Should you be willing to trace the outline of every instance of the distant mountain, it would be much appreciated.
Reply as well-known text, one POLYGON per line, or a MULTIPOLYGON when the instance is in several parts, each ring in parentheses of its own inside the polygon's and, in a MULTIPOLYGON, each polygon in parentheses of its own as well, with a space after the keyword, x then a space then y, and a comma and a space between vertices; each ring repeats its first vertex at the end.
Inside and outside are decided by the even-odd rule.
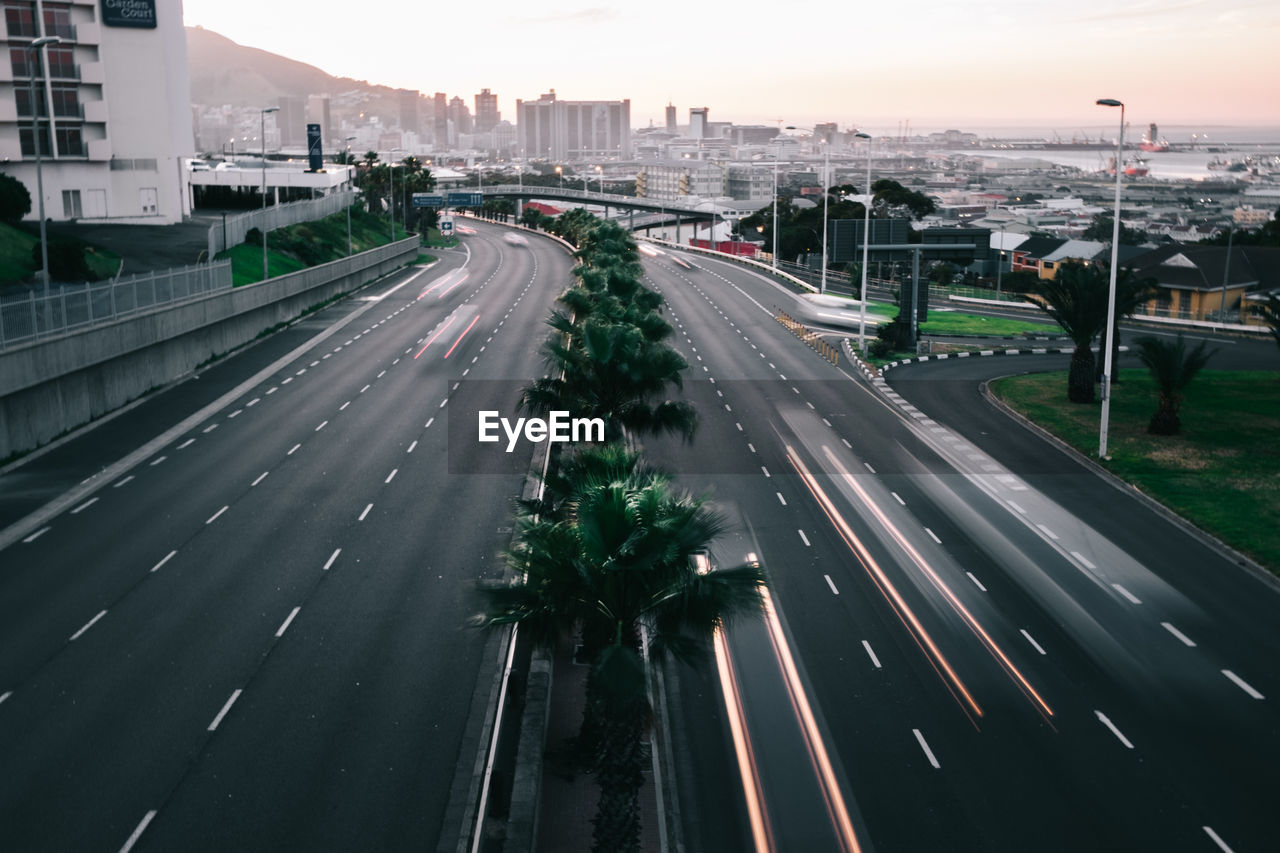
POLYGON ((228 105, 244 107, 272 104, 282 95, 338 94, 359 91, 376 110, 380 100, 387 99, 386 109, 393 107, 396 89, 350 78, 335 77, 316 67, 259 49, 242 46, 223 36, 201 27, 186 27, 192 104, 209 106, 228 105))

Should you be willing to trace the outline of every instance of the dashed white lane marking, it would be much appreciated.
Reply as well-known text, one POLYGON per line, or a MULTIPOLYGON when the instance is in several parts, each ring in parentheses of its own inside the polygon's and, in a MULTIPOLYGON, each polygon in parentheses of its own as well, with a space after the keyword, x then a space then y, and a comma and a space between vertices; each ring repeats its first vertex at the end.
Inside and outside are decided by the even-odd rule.
POLYGON ((227 415, 228 419, 232 419, 236 417, 242 413, 244 409, 238 409, 233 411, 227 415))
POLYGON ((246 408, 252 407, 260 402, 261 398, 254 398, 246 403, 246 408))
POLYGON ((829 587, 834 595, 839 595, 839 591, 828 573, 823 575, 829 587))
POLYGON ((371 386, 372 385, 366 384, 365 386, 360 389, 359 393, 363 393, 368 390, 371 386))
POLYGON ((150 467, 154 467, 162 463, 167 460, 167 456, 161 456, 156 459, 150 463, 150 467))
POLYGON ((1225 853, 1235 853, 1216 832, 1209 826, 1206 825, 1201 828, 1217 846, 1225 853))
POLYGON ((373 503, 369 503, 358 517, 358 521, 364 521, 368 514, 371 510, 373 506, 373 503))
POLYGON ((342 549, 338 547, 331 555, 324 565, 323 570, 329 570, 340 554, 342 549))
POLYGON ((1071 556, 1079 562, 1086 568, 1092 570, 1096 570, 1097 566, 1092 563, 1085 557, 1077 551, 1071 551, 1071 556))
POLYGON ((398 467, 397 469, 393 469, 384 481, 384 484, 389 484, 396 475, 398 471, 398 467))
POLYGON ((317 432, 324 428, 328 424, 329 420, 325 420, 316 427, 315 430, 317 432))
POLYGON ((269 472, 263 472, 251 483, 251 487, 252 487, 257 485, 268 476, 269 472))
POLYGON ((895 492, 891 492, 891 494, 894 498, 900 505, 905 506, 905 501, 895 492))
POLYGON ((1188 647, 1195 647, 1197 644, 1184 634, 1169 622, 1161 622, 1161 625, 1170 633, 1188 647))
POLYGON ((978 587, 980 591, 987 592, 987 590, 983 584, 970 572, 967 571, 966 574, 974 584, 978 587))
POLYGON ((90 506, 98 501, 99 497, 94 497, 70 511, 72 515, 77 514, 86 509, 90 506))
POLYGON ((1059 536, 1044 524, 1038 524, 1035 526, 1051 539, 1055 541, 1059 540, 1059 536))
POLYGON ((208 727, 208 731, 212 732, 216 730, 235 702, 242 693, 242 689, 235 689, 231 695, 217 715, 208 727))
POLYGON ((761 466, 761 470, 766 478, 772 478, 766 466, 761 466))
POLYGON ((350 401, 345 402, 340 406, 339 411, 342 411, 350 405, 350 401))
POLYGON ((157 571, 177 554, 177 550, 172 550, 154 566, 149 571, 153 573, 157 571))
POLYGON ((739 422, 735 424, 737 428, 740 432, 744 431, 743 427, 740 422, 739 422))
POLYGON ((841 440, 844 445, 849 449, 852 449, 852 445, 849 443, 847 439, 841 439, 841 440))
POLYGON ((780 492, 777 492, 776 494, 780 502, 784 506, 788 505, 787 504, 786 500, 780 492))
POLYGON ((924 530, 937 544, 941 544, 940 538, 929 528, 925 526, 924 530))
POLYGON ((286 454, 291 456, 292 454, 298 450, 301 446, 300 442, 299 444, 294 445, 286 454))
POLYGON ((205 522, 206 525, 210 524, 214 521, 229 509, 229 506, 224 506, 219 510, 205 522))
POLYGON ((1008 500, 1007 502, 1011 508, 1012 508, 1021 515, 1027 515, 1027 510, 1014 501, 1008 500))
POLYGON ((1024 629, 1020 629, 1020 632, 1029 643, 1042 655, 1046 655, 1045 651, 1035 639, 1024 629))
POLYGON ((1266 697, 1246 682, 1232 671, 1224 669, 1222 673, 1235 684, 1253 698, 1260 701, 1266 697))
POLYGON ((406 451, 408 453, 412 453, 416 447, 419 441, 415 440, 411 444, 406 451))
POLYGON ((798 534, 804 543, 807 547, 811 547, 811 544, 803 530, 798 530, 798 534))
POLYGON ((107 611, 105 608, 95 616, 87 623, 72 635, 69 638, 70 641, 75 641, 85 633, 102 618, 106 615, 107 611))
POLYGON ((288 628, 293 620, 300 611, 300 606, 295 606, 276 632, 275 635, 277 638, 282 637, 285 632, 288 628))
POLYGON ((1127 749, 1134 749, 1133 745, 1115 725, 1111 722, 1107 716, 1100 711, 1095 710, 1096 716, 1113 734, 1127 749))
POLYGON ((1142 602, 1134 595, 1121 585, 1116 583, 1111 583, 1112 587, 1133 604, 1138 605, 1142 602))
POLYGON ((119 488, 123 486, 134 479, 135 479, 134 475, 129 475, 124 478, 113 486, 113 488, 119 488))
POLYGON ((267 396, 274 393, 278 390, 278 386, 273 386, 265 392, 267 396))
POLYGON ((919 729, 912 728, 912 730, 918 742, 931 765, 936 769, 940 769, 940 764, 919 729))
POLYGON ((179 450, 184 449, 197 441, 193 438, 191 438, 176 447, 179 450))
POLYGON ((135 845, 149 824, 157 814, 157 810, 149 810, 145 815, 121 848, 119 853, 129 853, 135 845))
POLYGON ((874 474, 876 473, 875 470, 871 464, 864 462, 864 465, 869 472, 869 473, 874 474))
POLYGON ((748 443, 748 448, 753 454, 757 452, 753 445, 754 444, 748 443))
POLYGON ((428 420, 424 426, 424 429, 430 427, 434 421, 434 417, 433 417, 428 420))
POLYGON ((876 669, 881 669, 882 665, 872 649, 868 641, 864 640, 863 639, 862 644, 870 659, 876 669))
POLYGON ((13 695, 11 691, 7 691, 0 695, 0 704, 1 704, 13 695))
POLYGON ((25 545, 33 542, 41 536, 49 531, 51 527, 47 526, 38 530, 34 533, 26 537, 22 540, 25 545))

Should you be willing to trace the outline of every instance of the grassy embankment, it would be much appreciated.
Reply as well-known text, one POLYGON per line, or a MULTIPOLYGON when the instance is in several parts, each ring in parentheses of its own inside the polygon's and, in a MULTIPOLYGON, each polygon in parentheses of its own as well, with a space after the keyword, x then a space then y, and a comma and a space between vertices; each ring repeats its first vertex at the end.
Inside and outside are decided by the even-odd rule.
MULTIPOLYGON (((36 279, 41 265, 34 259, 33 250, 39 244, 38 224, 31 224, 29 232, 26 226, 16 226, 0 223, 0 285, 36 279)), ((82 242, 85 261, 91 274, 90 281, 102 280, 114 276, 119 268, 120 258, 115 253, 82 242)))
MULTIPOLYGON (((1178 436, 1152 436, 1145 429, 1156 407, 1156 389, 1145 369, 1121 370, 1121 383, 1114 386, 1108 435, 1109 460, 1102 463, 1112 472, 1214 536, 1280 574, 1280 447, 1274 439, 1280 432, 1280 378, 1273 372, 1203 371, 1188 388, 1181 411, 1182 429, 1178 436)), ((1097 458, 1101 405, 1072 404, 1066 400, 1066 372, 1053 372, 1004 378, 991 383, 991 391, 1008 405, 1090 458, 1097 458)))
MULTIPOLYGON (((311 222, 303 223, 271 231, 267 240, 269 276, 273 277, 342 258, 347 256, 347 218, 344 212, 311 222)), ((351 249, 357 253, 390 243, 390 224, 387 218, 370 214, 352 207, 351 216, 351 249)), ((262 281, 262 248, 260 242, 246 242, 220 253, 218 259, 229 258, 232 262, 233 282, 236 287, 262 281)), ((396 222, 396 240, 411 236, 396 222)), ((428 263, 435 258, 420 254, 417 263, 428 263)))

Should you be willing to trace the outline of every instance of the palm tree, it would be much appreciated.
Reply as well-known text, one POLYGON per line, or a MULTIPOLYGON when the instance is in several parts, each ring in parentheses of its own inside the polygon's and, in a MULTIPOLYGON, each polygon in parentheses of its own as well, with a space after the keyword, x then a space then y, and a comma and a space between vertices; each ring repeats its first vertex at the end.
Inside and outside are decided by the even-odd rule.
POLYGON ((1179 409, 1184 398, 1183 391, 1216 351, 1206 351, 1207 341, 1202 341, 1188 353, 1183 339, 1181 333, 1173 343, 1151 336, 1143 336, 1134 340, 1139 349, 1139 358, 1148 369, 1158 388, 1158 409, 1149 422, 1147 433, 1159 435, 1176 435, 1180 429, 1179 409))
POLYGON ((1274 292, 1267 294, 1267 301, 1257 307, 1256 312, 1269 327, 1276 343, 1280 347, 1280 294, 1274 292))
POLYGON ((1104 273, 1099 267, 1089 267, 1074 263, 1067 263, 1060 266, 1054 278, 1038 281, 1033 292, 1042 302, 1023 294, 1023 300, 1038 304, 1058 323, 1075 344, 1068 375, 1068 399, 1073 402, 1092 403, 1094 399, 1095 362, 1091 347, 1092 340, 1106 323, 1107 304, 1109 285, 1104 273))
POLYGON ((566 632, 580 631, 592 665, 583 725, 601 792, 594 824, 594 851, 633 851, 639 848, 639 794, 643 767, 641 741, 649 713, 642 653, 642 626, 648 630, 650 654, 669 653, 682 660, 695 661, 714 627, 758 609, 763 573, 759 566, 745 565, 699 574, 691 558, 725 528, 727 523, 700 498, 676 492, 665 474, 637 470, 619 477, 615 471, 596 470, 571 486, 568 513, 563 519, 525 517, 519 521, 517 537, 507 559, 521 577, 515 583, 480 587, 487 600, 484 625, 519 623, 540 646, 555 646, 566 632))

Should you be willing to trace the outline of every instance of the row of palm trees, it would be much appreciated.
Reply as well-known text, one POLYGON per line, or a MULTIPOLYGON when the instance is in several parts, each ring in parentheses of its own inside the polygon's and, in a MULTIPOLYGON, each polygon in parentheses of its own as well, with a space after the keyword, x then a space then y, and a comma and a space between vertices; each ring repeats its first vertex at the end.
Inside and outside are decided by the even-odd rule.
POLYGON ((693 440, 698 414, 687 402, 667 398, 668 391, 679 389, 686 361, 664 342, 674 331, 662 316, 662 297, 642 285, 638 249, 626 230, 576 209, 558 218, 554 230, 577 247, 573 282, 547 321, 553 332, 541 348, 551 374, 527 386, 521 402, 527 412, 570 411, 574 417, 600 417, 605 423, 606 444, 568 447, 544 478, 541 498, 518 505, 514 540, 506 556, 514 579, 481 587, 488 627, 517 623, 535 644, 551 649, 575 634, 590 665, 582 724, 573 755, 595 775, 600 794, 593 826, 593 850, 623 853, 640 849, 640 794, 645 763, 644 736, 650 722, 645 656, 667 654, 692 662, 704 655, 710 632, 734 616, 758 611, 763 574, 755 565, 700 571, 694 559, 727 524, 705 499, 677 488, 668 475, 645 464, 640 453, 627 447, 626 440, 666 431, 693 440))

